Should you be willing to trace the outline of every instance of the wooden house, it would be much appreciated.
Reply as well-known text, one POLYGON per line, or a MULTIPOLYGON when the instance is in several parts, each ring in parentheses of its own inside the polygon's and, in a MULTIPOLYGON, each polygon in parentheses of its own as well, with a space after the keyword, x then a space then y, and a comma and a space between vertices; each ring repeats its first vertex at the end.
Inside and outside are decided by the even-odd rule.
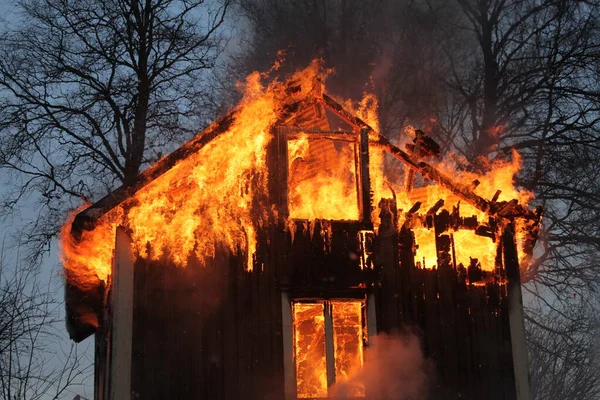
MULTIPOLYGON (((515 220, 525 220, 533 234, 525 250, 530 252, 540 216, 515 202, 485 200, 418 158, 419 154, 405 152, 371 131, 370 127, 325 94, 316 93, 287 107, 271 130, 270 142, 266 144, 267 190, 261 204, 268 204, 268 217, 256 226, 256 248, 252 255, 220 246, 206 261, 190 255, 183 268, 165 256, 157 260, 139 256, 132 245, 131 227, 117 227, 111 277, 92 288, 81 288, 67 280, 66 295, 69 333, 76 342, 95 334, 95 399, 262 399, 285 400, 330 398, 333 385, 353 374, 351 369, 362 362, 374 336, 384 333, 401 335, 408 331, 419 336, 423 353, 434 364, 428 396, 433 399, 529 399, 528 378, 515 229, 515 220), (487 220, 461 215, 458 208, 443 210, 442 203, 423 211, 417 201, 410 209, 399 209, 394 198, 372 198, 369 151, 377 146, 412 172, 448 189, 454 196, 486 213, 487 220), (355 196, 348 203, 353 215, 339 219, 324 214, 318 219, 295 214, 293 200, 298 184, 325 176, 341 162, 341 156, 350 169, 345 183, 355 196), (492 272, 457 261, 453 233, 463 229, 477 235, 478 240, 493 243, 492 272), (424 265, 416 258, 415 222, 432 234, 437 259, 434 267, 424 265), (303 160, 292 159, 290 147, 301 136, 311 145, 303 160), (374 228, 373 215, 379 218, 374 228), (249 256, 253 267, 246 266, 249 256)), ((141 174, 136 186, 119 189, 75 216, 70 234, 75 237, 95 227, 100 217, 130 200, 136 193, 226 131, 236 119, 235 112, 207 128, 188 143, 141 174)), ((385 399, 376 389, 356 383, 351 398, 385 399)))

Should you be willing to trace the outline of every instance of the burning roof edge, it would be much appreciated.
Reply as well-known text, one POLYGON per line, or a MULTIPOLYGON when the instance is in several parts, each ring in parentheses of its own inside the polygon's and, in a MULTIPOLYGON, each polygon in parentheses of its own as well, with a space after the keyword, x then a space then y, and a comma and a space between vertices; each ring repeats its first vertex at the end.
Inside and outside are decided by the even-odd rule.
MULTIPOLYGON (((71 233, 78 235, 81 231, 93 229, 97 220, 131 196, 197 151, 231 127, 239 111, 235 110, 211 124, 189 141, 142 172, 134 184, 130 186, 121 186, 76 215, 72 225, 71 233)), ((533 211, 519 204, 514 200, 510 202, 497 202, 484 199, 476 194, 469 188, 456 182, 452 178, 445 175, 432 166, 424 162, 420 162, 390 142, 385 136, 376 133, 377 139, 369 142, 373 145, 382 148, 398 160, 435 182, 445 187, 465 200, 480 210, 489 214, 508 218, 518 216, 530 219, 539 219, 542 210, 533 211)), ((339 103, 325 93, 320 93, 318 98, 311 100, 320 102, 331 111, 358 130, 374 131, 369 125, 343 108, 339 103)))
POLYGON ((112 209, 120 204, 151 182, 158 178, 172 168, 178 163, 191 155, 222 133, 227 131, 234 121, 238 111, 234 111, 215 122, 202 131, 189 141, 148 168, 139 174, 134 184, 129 186, 123 185, 91 205, 91 206, 77 214, 73 222, 72 231, 76 234, 84 230, 88 230, 93 229, 96 221, 112 209))

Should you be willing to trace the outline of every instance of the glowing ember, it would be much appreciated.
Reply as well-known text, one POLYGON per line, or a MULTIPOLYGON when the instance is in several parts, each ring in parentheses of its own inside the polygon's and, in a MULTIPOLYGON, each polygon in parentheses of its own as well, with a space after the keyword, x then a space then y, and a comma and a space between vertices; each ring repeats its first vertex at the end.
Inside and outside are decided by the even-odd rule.
POLYGON ((365 390, 364 386, 358 383, 348 382, 349 378, 358 372, 363 364, 363 340, 362 317, 362 302, 358 301, 331 301, 332 312, 335 358, 335 377, 337 383, 345 384, 345 395, 351 397, 365 397, 365 390))
POLYGON ((328 393, 325 341, 325 328, 324 303, 293 303, 292 308, 294 327, 294 352, 296 367, 297 398, 326 398, 328 393))

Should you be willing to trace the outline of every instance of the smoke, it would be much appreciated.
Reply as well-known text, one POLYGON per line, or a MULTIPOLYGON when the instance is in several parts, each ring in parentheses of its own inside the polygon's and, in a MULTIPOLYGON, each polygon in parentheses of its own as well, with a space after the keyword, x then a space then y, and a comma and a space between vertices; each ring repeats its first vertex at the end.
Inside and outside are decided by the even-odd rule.
POLYGON ((345 382, 338 383, 332 388, 337 399, 347 399, 352 398, 350 391, 358 385, 362 385, 366 390, 367 397, 382 400, 422 400, 427 398, 428 392, 427 388, 431 386, 433 373, 432 363, 424 357, 420 346, 420 342, 417 336, 413 334, 403 335, 396 335, 378 334, 371 342, 365 353, 365 361, 362 369, 345 382))

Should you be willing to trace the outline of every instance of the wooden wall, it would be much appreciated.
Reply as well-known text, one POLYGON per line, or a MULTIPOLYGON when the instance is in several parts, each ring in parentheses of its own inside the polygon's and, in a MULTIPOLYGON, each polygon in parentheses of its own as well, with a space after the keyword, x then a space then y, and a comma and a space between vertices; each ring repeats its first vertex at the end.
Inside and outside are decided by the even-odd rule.
POLYGON ((279 271, 275 274, 273 247, 260 247, 253 273, 244 271, 245 259, 241 254, 233 255, 223 249, 203 267, 195 259, 185 268, 172 266, 167 261, 155 262, 139 259, 135 262, 132 373, 132 398, 147 399, 182 398, 225 399, 284 399, 284 382, 281 289, 304 296, 327 297, 328 293, 355 295, 359 291, 376 291, 377 327, 380 332, 412 332, 420 337, 425 355, 435 363, 432 399, 515 399, 515 393, 505 285, 494 283, 479 287, 471 286, 460 280, 453 269, 418 270, 408 257, 398 264, 404 253, 399 235, 379 235, 377 261, 374 270, 361 271, 348 254, 357 250, 352 227, 334 229, 334 238, 324 237, 321 230, 295 232, 293 243, 289 231, 273 228, 286 250, 280 253, 281 261, 286 259, 288 266, 278 265, 279 271), (356 287, 356 282, 362 282, 362 289, 356 287))
POLYGON ((484 399, 501 400, 516 399, 506 284, 494 282, 478 286, 470 285, 459 272, 447 263, 436 269, 423 269, 415 267, 413 251, 414 239, 409 229, 403 229, 397 234, 393 212, 384 209, 382 213, 383 222, 379 233, 376 268, 380 269, 382 278, 377 290, 377 327, 380 332, 416 334, 421 340, 424 355, 435 363, 435 374, 430 377, 432 385, 431 399, 484 399))
POLYGON ((175 267, 166 262, 154 262, 138 259, 135 266, 132 387, 132 398, 147 399, 185 398, 220 399, 281 399, 283 391, 283 367, 282 354, 280 294, 275 290, 270 268, 249 273, 244 270, 245 260, 239 255, 231 255, 223 249, 215 258, 202 267, 196 259, 185 268, 175 267))
MULTIPOLYGON (((505 285, 493 282, 481 287, 469 286, 448 263, 436 270, 423 270, 415 267, 410 230, 403 230, 399 235, 393 206, 382 207, 382 224, 375 243, 372 268, 360 269, 358 232, 365 227, 365 223, 294 222, 292 227, 286 219, 287 158, 284 154, 283 138, 270 144, 269 191, 279 217, 272 216, 258 231, 258 248, 252 272, 245 271, 246 256, 223 248, 203 265, 193 258, 185 268, 173 266, 166 258, 160 261, 136 260, 134 272, 131 391, 133 399, 149 399, 284 400, 284 365, 282 321, 282 291, 325 297, 330 293, 376 293, 377 328, 381 332, 414 332, 421 338, 424 354, 436 364, 431 399, 516 399, 505 285)), ((100 326, 98 341, 102 344, 104 328, 100 326)), ((265 199, 257 199, 256 207, 264 207, 265 199)), ((106 353, 106 347, 100 346, 99 357, 106 353)))

